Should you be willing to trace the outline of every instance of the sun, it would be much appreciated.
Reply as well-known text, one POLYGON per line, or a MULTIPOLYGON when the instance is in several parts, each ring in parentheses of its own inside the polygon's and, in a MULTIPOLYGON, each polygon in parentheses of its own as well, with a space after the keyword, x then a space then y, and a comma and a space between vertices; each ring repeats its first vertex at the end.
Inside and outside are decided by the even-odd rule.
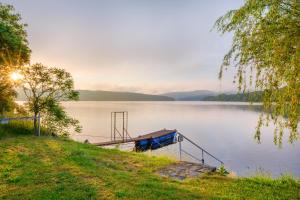
POLYGON ((21 74, 17 71, 16 72, 12 72, 10 75, 10 77, 13 81, 17 81, 23 78, 23 75, 21 74))

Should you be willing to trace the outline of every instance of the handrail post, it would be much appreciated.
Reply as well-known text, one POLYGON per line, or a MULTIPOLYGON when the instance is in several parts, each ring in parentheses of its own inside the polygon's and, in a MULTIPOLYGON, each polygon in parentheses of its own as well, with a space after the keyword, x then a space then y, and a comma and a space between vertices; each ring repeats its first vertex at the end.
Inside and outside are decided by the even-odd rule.
POLYGON ((201 152, 202 150, 202 164, 204 164, 204 152, 202 148, 201 152))
POLYGON ((179 141, 179 150, 180 162, 182 160, 182 156, 181 147, 181 141, 179 141))
POLYGON ((179 152, 180 162, 182 159, 182 147, 181 144, 182 146, 181 142, 183 141, 183 139, 182 135, 178 132, 178 135, 177 140, 179 144, 179 152))

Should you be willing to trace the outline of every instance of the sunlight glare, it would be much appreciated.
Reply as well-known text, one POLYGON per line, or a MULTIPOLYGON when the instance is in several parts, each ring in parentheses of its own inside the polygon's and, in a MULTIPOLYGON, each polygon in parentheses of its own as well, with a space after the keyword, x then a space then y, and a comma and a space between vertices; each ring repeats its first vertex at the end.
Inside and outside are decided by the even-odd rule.
POLYGON ((13 74, 12 72, 10 76, 13 81, 17 81, 23 78, 23 75, 18 72, 13 72, 13 74))

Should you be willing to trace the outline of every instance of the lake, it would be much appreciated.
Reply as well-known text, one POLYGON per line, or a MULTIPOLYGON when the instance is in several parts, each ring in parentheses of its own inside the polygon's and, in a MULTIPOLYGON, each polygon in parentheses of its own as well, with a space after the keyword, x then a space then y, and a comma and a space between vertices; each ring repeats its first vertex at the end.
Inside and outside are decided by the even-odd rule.
MULTIPOLYGON (((113 102, 97 101, 99 102, 83 101, 79 102, 64 102, 64 106, 69 114, 80 121, 83 128, 82 134, 72 134, 71 137, 79 142, 88 139, 90 143, 110 140, 111 126, 111 111, 128 111, 129 115, 128 124, 128 131, 132 137, 156 131, 164 128, 169 129, 176 129, 181 133, 195 142, 225 163, 225 167, 241 176, 246 176, 254 174, 258 172, 270 173, 274 176, 278 176, 284 173, 288 173, 300 177, 300 144, 298 140, 293 144, 287 143, 287 133, 283 140, 283 145, 281 149, 274 145, 273 140, 273 126, 263 128, 262 131, 261 143, 259 145, 254 139, 254 134, 259 114, 259 109, 255 106, 250 107, 247 103, 209 102, 113 102)), ((147 152, 147 154, 162 154, 179 159, 178 144, 174 144, 166 147, 159 150, 147 152)), ((182 144, 184 149, 196 156, 200 156, 201 152, 184 141, 182 144)), ((210 164, 216 167, 217 163, 205 156, 205 161, 210 164)), ((185 154, 182 159, 192 161, 194 160, 185 154)))

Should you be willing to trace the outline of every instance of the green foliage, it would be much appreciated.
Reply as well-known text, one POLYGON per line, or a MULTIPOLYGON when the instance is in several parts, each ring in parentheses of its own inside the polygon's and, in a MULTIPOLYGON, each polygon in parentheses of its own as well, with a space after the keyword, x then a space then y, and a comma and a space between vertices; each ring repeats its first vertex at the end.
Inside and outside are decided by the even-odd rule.
POLYGON ((285 185, 287 187, 295 185, 300 184, 300 180, 298 178, 298 180, 294 178, 290 175, 283 175, 280 177, 274 180, 271 176, 261 175, 255 175, 255 176, 247 178, 247 180, 255 182, 260 184, 269 185, 279 186, 285 185))
POLYGON ((29 62, 30 54, 30 50, 28 46, 27 35, 25 29, 26 25, 21 22, 21 18, 19 14, 15 13, 14 8, 11 6, 0 3, 0 114, 3 114, 4 111, 10 111, 14 106, 15 91, 14 90, 12 81, 9 80, 9 76, 12 71, 18 69, 20 65, 24 64, 29 62))
POLYGON ((67 114, 61 105, 57 102, 51 100, 48 103, 45 110, 42 112, 43 118, 42 124, 46 129, 47 127, 47 131, 53 135, 57 135, 68 136, 69 132, 69 127, 74 127, 74 128, 76 132, 81 132, 81 126, 79 125, 79 121, 68 116, 67 114))
POLYGON ((217 169, 217 173, 222 176, 225 176, 229 174, 229 173, 226 169, 224 165, 222 165, 217 169))
POLYGON ((238 90, 245 91, 253 86, 256 90, 263 91, 263 106, 265 113, 260 115, 255 138, 260 141, 260 130, 263 125, 267 125, 271 120, 276 126, 274 133, 274 143, 281 145, 284 128, 290 129, 289 141, 292 142, 298 138, 298 124, 300 117, 299 107, 300 105, 300 3, 298 0, 246 0, 244 5, 240 9, 230 11, 216 22, 216 26, 221 33, 234 32, 233 42, 231 48, 224 58, 220 73, 220 79, 222 76, 223 70, 232 65, 236 66, 237 71, 235 79, 238 83, 238 90), (286 116, 285 120, 282 116, 286 116))
MULTIPOLYGON (((28 136, 33 134, 34 133, 34 129, 33 122, 31 121, 13 121, 6 124, 0 124, 0 139, 7 138, 15 137, 20 136, 28 136)), ((47 134, 45 130, 46 129, 41 129, 42 135, 46 135, 47 134)))
POLYGON ((21 16, 17 13, 15 13, 13 6, 0 3, 0 61, 0 66, 19 66, 25 63, 29 63, 30 54, 30 50, 28 46, 27 35, 25 30, 26 24, 21 23, 21 16))
POLYGON ((202 177, 179 181, 159 176, 156 172, 159 169, 174 162, 169 159, 161 157, 150 157, 143 154, 128 152, 124 152, 114 149, 104 149, 87 144, 78 143, 67 139, 48 137, 42 137, 25 136, 21 137, 1 139, 0 146, 0 199, 267 199, 300 199, 300 184, 299 180, 284 177, 276 179, 256 177, 246 178, 232 178, 216 175, 207 175, 202 177))
POLYGON ((13 85, 11 84, 7 81, 1 80, 1 76, 0 78, 0 117, 4 115, 4 113, 12 110, 12 109, 15 105, 14 100, 16 96, 16 93, 13 88, 13 85))
POLYGON ((203 98, 203 101, 229 101, 246 102, 261 102, 262 100, 262 92, 248 92, 250 93, 246 93, 230 94, 222 94, 215 96, 208 96, 203 98))
MULTIPOLYGON (((80 128, 78 120, 73 119, 67 115, 60 103, 61 101, 68 100, 78 100, 78 92, 74 91, 74 85, 73 80, 71 74, 67 72, 63 69, 55 68, 48 68, 39 63, 23 68, 22 73, 24 77, 23 80, 23 86, 24 92, 27 97, 27 101, 25 105, 27 106, 30 112, 37 116, 41 114, 43 119, 42 123, 47 130, 52 134, 57 135, 66 135, 71 127, 75 127, 75 131, 79 132, 80 128)), ((36 126, 36 120, 35 122, 35 128, 36 126)))
POLYGON ((33 126, 32 122, 28 122, 24 121, 22 122, 11 122, 8 124, 1 124, 0 127, 0 140, 1 138, 12 137, 28 135, 31 135, 33 132, 33 126))

